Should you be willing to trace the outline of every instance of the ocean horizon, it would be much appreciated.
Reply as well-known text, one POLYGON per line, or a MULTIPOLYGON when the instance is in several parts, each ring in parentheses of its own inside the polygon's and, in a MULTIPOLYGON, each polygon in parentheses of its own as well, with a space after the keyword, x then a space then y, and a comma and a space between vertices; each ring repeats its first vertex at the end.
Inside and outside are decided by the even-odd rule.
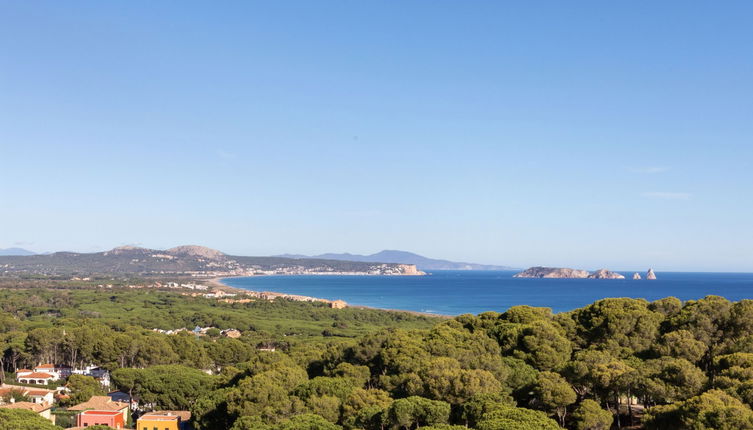
POLYGON ((350 305, 387 309, 413 311, 443 315, 477 314, 488 311, 503 312, 511 306, 522 305, 551 308, 556 313, 583 307, 602 298, 620 297, 641 298, 651 301, 670 296, 676 297, 683 301, 699 299, 709 295, 722 296, 732 301, 753 298, 753 273, 703 272, 657 272, 657 280, 631 280, 632 272, 618 271, 627 279, 559 279, 513 278, 517 270, 507 271, 433 271, 425 276, 289 275, 278 275, 226 278, 221 281, 231 287, 257 291, 267 291, 308 296, 332 300, 344 300, 350 305))

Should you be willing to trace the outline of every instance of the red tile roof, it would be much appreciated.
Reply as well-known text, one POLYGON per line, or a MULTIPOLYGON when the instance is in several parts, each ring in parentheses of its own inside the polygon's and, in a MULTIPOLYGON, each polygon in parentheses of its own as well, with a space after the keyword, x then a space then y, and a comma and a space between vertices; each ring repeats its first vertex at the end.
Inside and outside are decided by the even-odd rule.
POLYGON ((110 397, 106 396, 93 396, 87 401, 68 408, 68 410, 81 411, 90 409, 97 410, 102 410, 119 411, 129 407, 128 403, 112 401, 110 397))
POLYGON ((101 415, 114 416, 118 415, 122 413, 121 411, 99 410, 88 410, 81 412, 81 414, 86 415, 101 415))
POLYGON ((20 378, 27 379, 27 378, 34 379, 43 379, 54 378, 54 376, 50 374, 43 372, 33 372, 33 373, 26 375, 20 376, 20 378))
POLYGON ((54 391, 40 388, 31 388, 23 386, 12 385, 8 384, 4 384, 0 386, 0 395, 4 395, 10 392, 22 392, 28 395, 37 396, 43 396, 53 392, 54 391))
POLYGON ((11 403, 0 405, 0 408, 15 409, 21 409, 30 410, 37 413, 51 408, 51 405, 44 404, 40 404, 29 402, 14 402, 16 403, 11 403))

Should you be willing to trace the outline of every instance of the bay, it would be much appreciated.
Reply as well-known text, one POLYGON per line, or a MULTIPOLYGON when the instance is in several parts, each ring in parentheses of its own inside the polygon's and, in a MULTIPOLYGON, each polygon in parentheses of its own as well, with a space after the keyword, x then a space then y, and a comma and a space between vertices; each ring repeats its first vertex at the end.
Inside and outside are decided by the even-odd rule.
POLYGON ((753 273, 723 273, 657 272, 657 280, 631 280, 632 272, 620 272, 628 278, 623 280, 604 279, 532 279, 511 277, 518 271, 435 271, 426 276, 334 276, 326 275, 266 276, 227 278, 221 282, 233 287, 256 291, 269 291, 345 301, 350 304, 387 309, 396 309, 450 315, 491 311, 502 312, 511 306, 522 305, 549 307, 556 313, 582 307, 602 298, 613 297, 643 298, 650 301, 670 296, 685 300, 699 299, 707 295, 720 295, 730 300, 753 299, 753 273))

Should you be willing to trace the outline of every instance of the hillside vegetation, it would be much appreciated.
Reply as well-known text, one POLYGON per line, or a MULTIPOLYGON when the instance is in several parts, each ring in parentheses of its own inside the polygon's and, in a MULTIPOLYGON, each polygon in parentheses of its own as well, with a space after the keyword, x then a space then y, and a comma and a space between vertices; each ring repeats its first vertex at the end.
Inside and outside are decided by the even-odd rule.
POLYGON ((57 252, 52 254, 0 256, 0 275, 7 277, 36 275, 51 276, 88 276, 100 274, 154 276, 195 274, 202 275, 245 275, 252 274, 256 271, 286 271, 291 274, 296 271, 329 273, 345 272, 383 274, 400 274, 406 269, 398 264, 315 259, 309 258, 298 259, 278 257, 255 257, 227 255, 219 251, 199 246, 181 246, 165 250, 158 250, 127 246, 104 252, 91 253, 57 252))
POLYGON ((428 330, 389 329, 369 334, 351 344, 334 345, 310 358, 294 354, 258 355, 236 368, 226 370, 217 380, 215 389, 197 397, 194 407, 198 428, 281 429, 293 418, 321 423, 301 428, 394 429, 433 428, 437 429, 472 428, 483 430, 522 429, 595 429, 639 425, 649 429, 753 429, 753 301, 732 302, 712 296, 683 304, 673 297, 651 303, 633 299, 605 299, 575 311, 554 315, 547 308, 514 307, 503 313, 488 312, 477 316, 465 315, 440 323, 428 330))
POLYGON ((685 303, 671 297, 654 302, 631 299, 604 299, 583 308, 555 315, 548 308, 514 307, 502 313, 490 312, 444 319, 375 310, 331 309, 321 305, 280 300, 230 304, 160 291, 25 289, 0 291, 0 341, 2 370, 9 372, 41 362, 102 365, 112 370, 115 385, 162 409, 191 409, 198 429, 432 429, 601 429, 630 425, 654 429, 753 429, 753 300, 734 303, 715 296, 685 303), (151 330, 197 326, 215 326, 202 337, 186 332, 169 335, 151 330), (244 334, 237 339, 219 336, 224 328, 236 328, 244 334))

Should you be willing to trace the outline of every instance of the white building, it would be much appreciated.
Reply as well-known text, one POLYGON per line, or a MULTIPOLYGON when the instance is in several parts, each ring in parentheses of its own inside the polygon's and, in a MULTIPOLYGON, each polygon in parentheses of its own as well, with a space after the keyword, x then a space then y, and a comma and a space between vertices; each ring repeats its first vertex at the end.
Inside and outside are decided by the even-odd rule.
POLYGON ((44 364, 36 367, 32 370, 28 369, 21 369, 16 372, 16 378, 20 383, 29 384, 47 384, 50 382, 59 380, 61 375, 55 370, 55 366, 50 364, 44 364))
POLYGON ((96 366, 90 365, 82 369, 76 369, 72 370, 72 373, 92 377, 96 379, 105 387, 110 387, 110 378, 109 371, 103 368, 96 366))

